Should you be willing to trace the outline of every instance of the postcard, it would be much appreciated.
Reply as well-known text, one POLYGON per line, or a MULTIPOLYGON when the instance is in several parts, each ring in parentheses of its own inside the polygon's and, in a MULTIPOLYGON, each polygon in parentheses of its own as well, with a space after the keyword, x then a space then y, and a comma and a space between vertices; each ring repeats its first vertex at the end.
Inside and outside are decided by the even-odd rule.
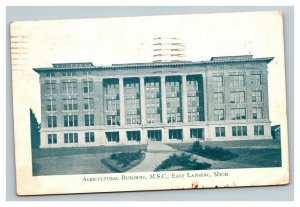
POLYGON ((15 154, 17 195, 61 194, 130 191, 212 188, 277 185, 289 184, 288 140, 282 12, 278 11, 258 12, 150 16, 61 20, 17 21, 10 24, 15 154))

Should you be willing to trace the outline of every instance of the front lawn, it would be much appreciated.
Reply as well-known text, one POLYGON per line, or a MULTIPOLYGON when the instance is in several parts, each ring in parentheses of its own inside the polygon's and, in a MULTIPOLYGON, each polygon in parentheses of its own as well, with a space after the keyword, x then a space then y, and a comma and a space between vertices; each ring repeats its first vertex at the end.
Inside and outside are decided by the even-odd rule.
POLYGON ((242 163, 246 163, 253 166, 258 167, 280 167, 281 165, 281 149, 256 149, 252 148, 254 149, 232 149, 231 151, 236 154, 238 154, 238 157, 232 160, 233 162, 242 163))
POLYGON ((147 145, 136 145, 132 146, 103 146, 87 147, 57 148, 37 149, 33 149, 32 154, 32 171, 34 176, 45 175, 59 175, 82 174, 107 173, 112 173, 111 168, 104 164, 101 160, 106 159, 113 153, 117 153, 134 152, 138 150, 146 150, 147 145))

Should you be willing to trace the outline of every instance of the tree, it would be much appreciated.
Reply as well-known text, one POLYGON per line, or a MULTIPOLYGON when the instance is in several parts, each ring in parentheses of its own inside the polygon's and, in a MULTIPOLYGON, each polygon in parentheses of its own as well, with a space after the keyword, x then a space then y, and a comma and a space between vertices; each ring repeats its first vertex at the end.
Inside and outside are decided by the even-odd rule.
POLYGON ((36 117, 31 108, 30 109, 30 122, 31 138, 31 147, 34 148, 39 148, 40 146, 40 125, 37 120, 36 117))

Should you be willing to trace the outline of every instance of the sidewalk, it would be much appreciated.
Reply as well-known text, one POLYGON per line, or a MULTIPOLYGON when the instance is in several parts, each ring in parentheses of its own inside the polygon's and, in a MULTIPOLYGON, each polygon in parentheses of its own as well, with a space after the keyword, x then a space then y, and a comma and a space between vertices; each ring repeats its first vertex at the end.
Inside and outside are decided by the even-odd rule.
POLYGON ((161 162, 168 158, 170 156, 175 153, 178 154, 182 153, 181 152, 175 149, 160 142, 149 142, 148 147, 147 145, 147 150, 145 158, 140 164, 126 172, 151 172, 155 171, 156 167, 161 164, 161 162))

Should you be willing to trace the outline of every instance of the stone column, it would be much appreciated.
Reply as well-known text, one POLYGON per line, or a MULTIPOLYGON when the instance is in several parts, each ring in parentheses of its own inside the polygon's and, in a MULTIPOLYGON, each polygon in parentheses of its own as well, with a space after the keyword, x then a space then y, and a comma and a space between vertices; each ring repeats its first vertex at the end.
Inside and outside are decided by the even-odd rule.
POLYGON ((119 97, 120 105, 119 103, 120 107, 120 124, 121 126, 125 125, 126 121, 125 123, 125 110, 124 95, 124 82, 123 78, 119 78, 119 97))
POLYGON ((186 75, 182 75, 182 113, 183 123, 188 123, 188 115, 187 100, 187 88, 186 79, 186 75))
POLYGON ((210 134, 209 132, 210 130, 207 124, 208 118, 208 107, 207 103, 208 99, 207 94, 207 81, 206 79, 208 78, 206 74, 202 74, 203 93, 203 100, 204 98, 203 103, 204 117, 204 121, 206 124, 205 128, 204 129, 204 140, 208 139, 210 138, 210 134))
POLYGON ((206 78, 208 77, 204 74, 202 74, 203 90, 203 97, 204 101, 203 99, 204 115, 204 121, 207 122, 208 120, 208 112, 207 97, 208 99, 207 94, 207 83, 206 78))
POLYGON ((163 124, 167 124, 167 111, 166 96, 166 92, 165 85, 166 87, 165 79, 166 77, 165 76, 161 76, 161 99, 162 107, 161 105, 162 111, 162 122, 163 124))
POLYGON ((144 81, 144 77, 140 77, 139 80, 140 78, 140 107, 141 113, 140 111, 141 119, 141 125, 147 124, 146 123, 146 113, 145 100, 145 96, 144 81))

